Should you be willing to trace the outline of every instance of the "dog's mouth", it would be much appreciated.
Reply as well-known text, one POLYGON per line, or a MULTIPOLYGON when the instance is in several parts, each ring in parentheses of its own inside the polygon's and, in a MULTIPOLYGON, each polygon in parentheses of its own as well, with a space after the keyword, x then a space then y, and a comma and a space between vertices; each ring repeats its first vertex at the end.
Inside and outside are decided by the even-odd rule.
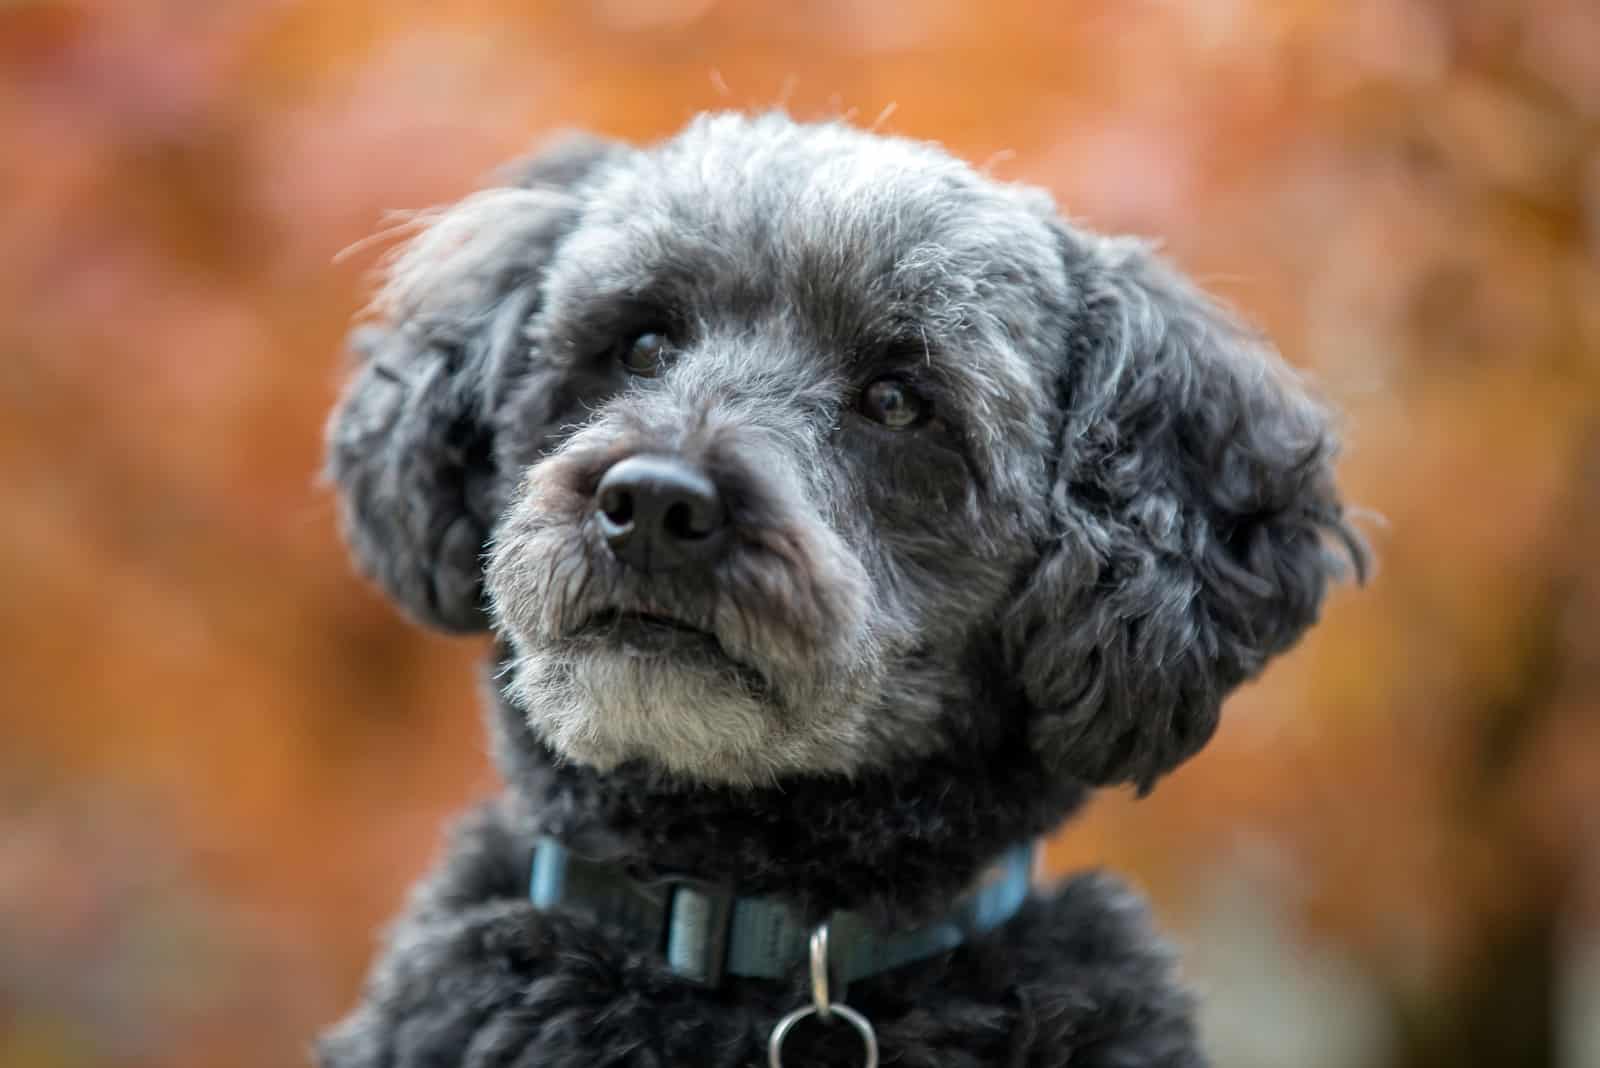
POLYGON ((680 618, 656 612, 619 609, 602 610, 589 618, 569 636, 582 641, 615 645, 623 651, 644 655, 657 654, 710 653, 726 658, 727 654, 713 632, 680 618))
POLYGON ((595 613, 567 635, 568 640, 599 647, 620 655, 672 661, 709 667, 737 677, 745 690, 754 695, 766 695, 769 691, 765 675, 741 659, 730 654, 711 630, 680 617, 655 611, 612 608, 595 613))

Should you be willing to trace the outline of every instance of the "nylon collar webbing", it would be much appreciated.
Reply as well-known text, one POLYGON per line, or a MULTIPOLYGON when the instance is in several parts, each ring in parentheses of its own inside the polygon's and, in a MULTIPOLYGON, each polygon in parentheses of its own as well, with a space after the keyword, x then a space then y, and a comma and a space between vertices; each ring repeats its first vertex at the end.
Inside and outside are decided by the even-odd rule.
MULTIPOLYGON (((552 838, 542 837, 534 848, 529 898, 539 910, 570 909, 656 937, 671 971, 707 985, 717 985, 724 974, 767 979, 781 979, 806 958, 811 930, 793 908, 776 898, 738 896, 729 889, 694 880, 667 880, 646 884, 630 878, 614 865, 583 859, 552 838)), ((1012 917, 1027 899, 1035 847, 1030 842, 1007 850, 979 886, 962 895, 939 921, 908 931, 886 933, 873 930, 857 913, 840 911, 828 918, 835 980, 845 984, 956 948, 970 937, 994 929, 1012 917)))

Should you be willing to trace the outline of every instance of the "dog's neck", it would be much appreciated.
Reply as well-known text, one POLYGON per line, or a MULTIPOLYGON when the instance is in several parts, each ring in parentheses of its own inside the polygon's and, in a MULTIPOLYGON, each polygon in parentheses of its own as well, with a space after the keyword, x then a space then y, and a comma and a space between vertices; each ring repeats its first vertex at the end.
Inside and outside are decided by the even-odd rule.
POLYGON ((642 879, 678 874, 733 885, 743 894, 779 896, 817 920, 837 909, 851 909, 889 926, 916 923, 938 914, 1008 847, 1049 831, 1079 807, 1089 791, 1082 785, 1047 774, 1022 738, 990 740, 984 745, 961 745, 903 767, 849 779, 838 776, 788 779, 778 787, 754 790, 682 785, 640 764, 603 772, 561 761, 531 735, 520 712, 495 694, 492 721, 499 761, 513 795, 524 804, 530 831, 554 836, 588 857, 617 861, 642 879))

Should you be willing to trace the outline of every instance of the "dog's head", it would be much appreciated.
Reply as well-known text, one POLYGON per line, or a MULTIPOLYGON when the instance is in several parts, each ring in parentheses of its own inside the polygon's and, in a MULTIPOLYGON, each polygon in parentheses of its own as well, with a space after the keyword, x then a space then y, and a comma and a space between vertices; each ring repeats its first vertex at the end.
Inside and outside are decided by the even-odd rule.
POLYGON ((700 118, 678 137, 648 150, 573 138, 526 163, 506 183, 440 213, 395 259, 379 305, 388 320, 356 334, 364 359, 331 424, 331 471, 343 497, 347 532, 363 564, 414 617, 453 631, 495 628, 512 652, 505 687, 537 735, 562 755, 603 768, 638 758, 694 781, 745 784, 807 773, 852 773, 985 738, 1022 735, 1045 762, 1083 783, 1152 782, 1208 740, 1224 697, 1314 622, 1328 581, 1365 558, 1333 489, 1330 421, 1271 353, 1139 243, 1092 236, 1060 220, 1044 193, 992 181, 933 147, 830 125, 727 115, 700 118))

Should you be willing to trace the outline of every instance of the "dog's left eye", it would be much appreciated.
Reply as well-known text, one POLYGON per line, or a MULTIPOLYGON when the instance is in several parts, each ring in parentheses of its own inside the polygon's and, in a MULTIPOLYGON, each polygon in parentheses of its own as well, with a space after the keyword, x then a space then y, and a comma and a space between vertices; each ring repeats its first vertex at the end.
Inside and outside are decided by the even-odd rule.
POLYGON ((864 416, 892 430, 910 429, 926 422, 931 413, 931 404, 907 384, 897 378, 887 377, 875 380, 862 391, 858 407, 864 416))
POLYGON ((670 355, 670 343, 664 334, 654 331, 644 331, 619 347, 618 358, 625 369, 631 374, 643 377, 655 377, 661 373, 670 355))

